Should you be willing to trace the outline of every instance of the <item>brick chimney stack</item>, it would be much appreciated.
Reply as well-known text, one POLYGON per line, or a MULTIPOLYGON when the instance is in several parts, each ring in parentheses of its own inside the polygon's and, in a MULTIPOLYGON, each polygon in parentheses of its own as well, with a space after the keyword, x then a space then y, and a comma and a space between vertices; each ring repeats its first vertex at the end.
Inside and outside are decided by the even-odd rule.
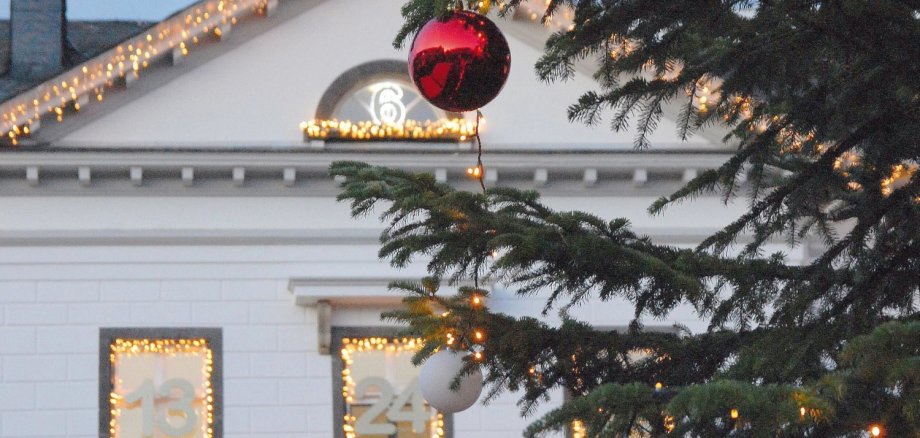
POLYGON ((12 0, 10 13, 11 61, 11 77, 22 80, 32 80, 45 79, 63 70, 65 61, 66 25, 66 0, 12 0))

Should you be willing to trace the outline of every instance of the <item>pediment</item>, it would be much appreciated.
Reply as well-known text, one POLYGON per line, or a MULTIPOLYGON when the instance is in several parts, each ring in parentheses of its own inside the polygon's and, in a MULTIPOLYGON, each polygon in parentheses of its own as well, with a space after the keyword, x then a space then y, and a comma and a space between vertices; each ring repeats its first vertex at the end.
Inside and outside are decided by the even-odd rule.
MULTIPOLYGON (((300 124, 314 117, 326 90, 345 71, 373 60, 404 61, 408 50, 395 50, 390 43, 402 22, 399 12, 402 0, 356 0, 352 2, 291 0, 281 3, 275 16, 241 21, 230 34, 219 41, 192 47, 183 63, 145 71, 128 89, 109 95, 104 103, 88 105, 82 112, 69 115, 63 123, 46 122, 37 138, 57 147, 179 148, 236 147, 281 147, 306 146, 300 124)), ((485 146, 500 149, 632 149, 635 132, 612 132, 607 125, 589 126, 568 122, 565 109, 583 93, 597 86, 587 73, 579 71, 570 82, 547 84, 538 81, 532 68, 542 52, 524 25, 495 19, 506 35, 512 52, 511 75, 499 96, 482 110, 487 120, 481 133, 485 146)), ((664 149, 710 149, 723 147, 719 142, 698 135, 683 143, 677 136, 677 126, 665 115, 651 139, 654 147, 664 149)), ((541 28, 534 28, 538 41, 541 28)))

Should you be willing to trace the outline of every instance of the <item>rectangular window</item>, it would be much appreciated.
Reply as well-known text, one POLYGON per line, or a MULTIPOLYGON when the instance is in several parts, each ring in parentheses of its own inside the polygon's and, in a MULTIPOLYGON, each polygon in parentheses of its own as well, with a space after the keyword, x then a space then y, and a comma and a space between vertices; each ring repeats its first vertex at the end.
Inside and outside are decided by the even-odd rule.
POLYGON ((418 369, 411 362, 411 357, 421 346, 420 340, 397 336, 394 329, 346 328, 333 328, 333 362, 335 406, 335 437, 340 438, 387 437, 392 438, 451 438, 451 418, 428 406, 421 394, 418 383, 418 369))
POLYGON ((102 328, 100 334, 100 435, 112 438, 143 437, 165 438, 170 437, 197 438, 222 437, 222 392, 221 357, 222 343, 221 328, 102 328))

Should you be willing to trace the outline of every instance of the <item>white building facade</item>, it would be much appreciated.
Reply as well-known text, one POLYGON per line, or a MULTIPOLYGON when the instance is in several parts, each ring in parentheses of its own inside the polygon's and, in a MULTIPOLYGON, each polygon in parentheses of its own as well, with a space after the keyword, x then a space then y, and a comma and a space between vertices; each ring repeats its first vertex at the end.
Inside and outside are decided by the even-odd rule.
MULTIPOLYGON (((404 343, 378 315, 398 304, 400 297, 385 288, 389 281, 424 277, 424 261, 400 271, 377 258, 380 224, 375 217, 351 219, 347 204, 335 202, 338 184, 327 175, 330 162, 352 160, 433 173, 438 179, 473 191, 479 186, 464 174, 476 161, 469 142, 336 142, 305 139, 301 123, 318 117, 358 117, 369 88, 383 83, 401 86, 408 106, 412 91, 403 74, 387 67, 404 63, 406 54, 390 44, 401 23, 399 0, 258 2, 253 11, 212 26, 198 40, 151 56, 150 66, 116 76, 100 101, 92 89, 74 98, 60 118, 44 115, 21 144, 0 154, 0 437, 206 436, 247 437, 441 436, 491 438, 518 436, 531 419, 520 417, 514 393, 443 419, 425 407, 422 426, 398 417, 411 398, 395 401, 412 386, 413 371, 405 368, 404 343), (364 402, 342 369, 388 380, 395 392, 390 396, 379 386, 367 390, 364 402), (364 341, 383 342, 392 356, 364 359, 364 341), (391 412, 360 419, 379 402, 391 412), (381 427, 376 434, 362 433, 356 421, 381 427), (118 339, 132 344, 119 351, 118 339), (186 355, 192 365, 175 362, 186 355)), ((729 156, 716 133, 679 141, 674 122, 665 119, 652 138, 652 151, 634 152, 631 134, 568 123, 565 108, 593 85, 588 66, 581 66, 573 81, 543 85, 532 72, 547 32, 526 17, 499 21, 512 49, 512 73, 501 95, 484 109, 485 184, 538 189, 551 207, 630 219, 637 230, 662 243, 691 246, 741 213, 744 200, 725 206, 718 197, 706 197, 651 218, 645 208, 699 172, 719 165, 729 156)), ((575 308, 574 315, 598 326, 623 327, 633 316, 629 304, 610 302, 575 308)), ((542 299, 520 299, 501 285, 494 285, 488 306, 513 315, 534 315, 543 307, 542 299)), ((686 308, 648 326, 682 324, 698 331, 706 326, 686 308)), ((238 2, 205 1, 170 19, 182 21, 238 2)), ((414 111, 447 117, 417 101, 414 111)), ((791 260, 807 259, 807 247, 788 253, 791 260)), ((108 64, 102 57, 87 62, 91 69, 108 64)))

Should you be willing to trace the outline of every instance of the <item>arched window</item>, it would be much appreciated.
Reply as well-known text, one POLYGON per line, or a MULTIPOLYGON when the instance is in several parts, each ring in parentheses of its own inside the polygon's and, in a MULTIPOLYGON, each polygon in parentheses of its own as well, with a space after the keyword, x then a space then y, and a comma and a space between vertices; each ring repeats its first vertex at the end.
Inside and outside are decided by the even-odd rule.
POLYGON ((430 120, 439 120, 447 117, 444 111, 430 105, 421 97, 412 85, 396 78, 384 78, 356 88, 346 95, 345 99, 339 103, 333 113, 333 118, 340 120, 370 120, 378 124, 403 124, 407 120, 425 121, 430 120))
POLYGON ((405 61, 383 60, 365 63, 350 69, 341 75, 327 88, 316 110, 315 119, 301 124, 306 140, 344 141, 406 141, 451 142, 468 141, 474 126, 460 114, 447 112, 431 105, 417 92, 408 75, 408 65, 405 61))

